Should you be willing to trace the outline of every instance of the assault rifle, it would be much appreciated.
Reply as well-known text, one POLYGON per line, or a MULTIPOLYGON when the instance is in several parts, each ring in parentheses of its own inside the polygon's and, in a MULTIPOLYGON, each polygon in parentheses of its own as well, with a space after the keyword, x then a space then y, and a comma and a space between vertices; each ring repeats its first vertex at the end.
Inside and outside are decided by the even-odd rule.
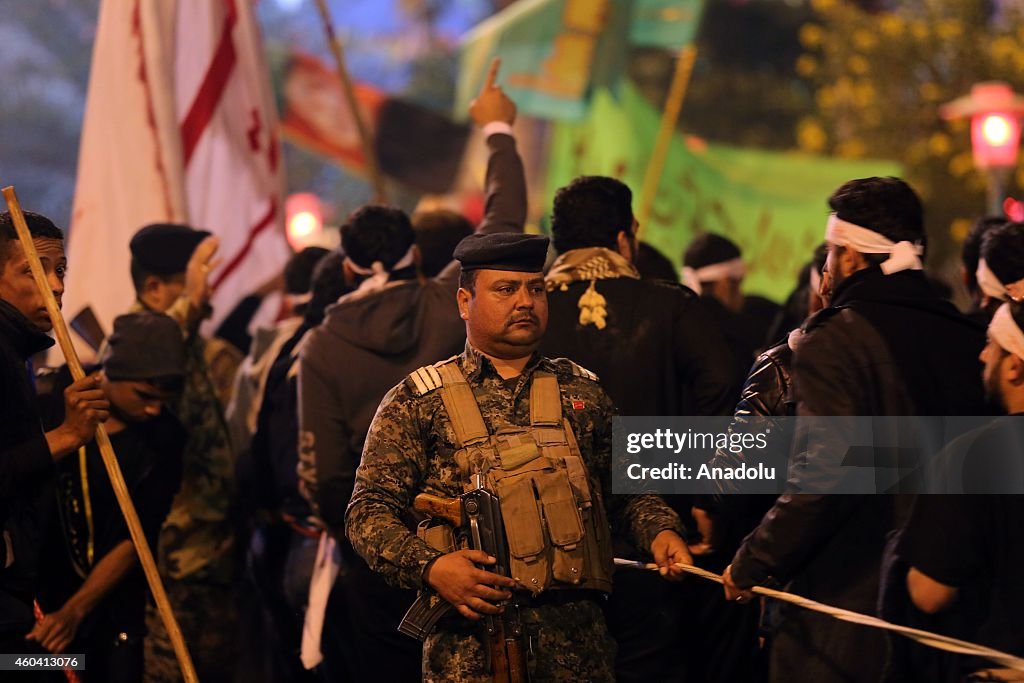
MULTIPOLYGON (((475 488, 454 499, 447 499, 427 494, 417 494, 414 504, 415 509, 452 524, 464 533, 472 549, 480 550, 497 559, 496 564, 484 569, 509 577, 508 550, 498 497, 484 486, 482 474, 474 477, 475 488)), ((504 613, 500 615, 486 615, 484 621, 487 639, 486 652, 495 683, 524 683, 528 680, 522 643, 522 627, 518 605, 514 598, 504 605, 504 613)), ((398 629, 401 633, 422 640, 428 636, 439 619, 453 609, 452 605, 439 597, 431 598, 421 594, 405 614, 398 629)))

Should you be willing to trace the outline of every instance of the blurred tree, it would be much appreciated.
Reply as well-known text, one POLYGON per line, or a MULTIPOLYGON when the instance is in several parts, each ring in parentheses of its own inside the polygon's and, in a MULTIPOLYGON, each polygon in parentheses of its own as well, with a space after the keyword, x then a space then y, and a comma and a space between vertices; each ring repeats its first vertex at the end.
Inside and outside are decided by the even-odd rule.
MULTIPOLYGON (((796 5, 776 0, 751 2, 717 2, 708 0, 698 35, 698 58, 680 118, 680 128, 687 133, 723 143, 767 149, 790 149, 796 146, 795 130, 797 121, 813 108, 813 92, 804 81, 794 75, 792 65, 801 52, 797 37, 800 26, 813 16, 806 4, 796 5)), ((630 76, 647 99, 660 108, 663 104, 674 69, 675 55, 659 49, 639 48, 632 51, 630 63, 630 76)))
MULTIPOLYGON (((801 27, 798 36, 805 51, 795 60, 795 71, 815 89, 816 112, 798 121, 796 137, 801 149, 844 156, 891 158, 904 162, 908 178, 925 200, 930 242, 929 261, 933 267, 950 263, 973 218, 984 210, 985 177, 973 167, 968 122, 947 123, 939 119, 938 106, 968 92, 973 83, 984 80, 1004 80, 1018 85, 1024 78, 1024 26, 1018 9, 1005 2, 998 8, 989 0, 910 0, 892 4, 892 12, 869 13, 841 0, 811 0, 816 17, 801 27)), ((1016 186, 1024 187, 1024 177, 1018 172, 1016 186)))

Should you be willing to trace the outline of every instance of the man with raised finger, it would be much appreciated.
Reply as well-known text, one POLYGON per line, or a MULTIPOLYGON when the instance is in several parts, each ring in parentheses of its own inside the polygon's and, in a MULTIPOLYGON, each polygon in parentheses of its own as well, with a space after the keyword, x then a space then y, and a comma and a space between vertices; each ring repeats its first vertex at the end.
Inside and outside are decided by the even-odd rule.
POLYGON ((424 681, 491 681, 497 661, 488 655, 482 618, 515 609, 521 629, 519 644, 530 680, 614 681, 614 646, 598 604, 611 591, 611 555, 609 518, 627 527, 638 547, 648 550, 670 579, 682 575, 672 564, 688 557, 678 516, 657 496, 611 496, 611 419, 615 409, 593 374, 569 360, 545 358, 536 352, 548 323, 547 296, 542 271, 549 239, 542 236, 502 233, 466 237, 454 252, 462 267, 457 298, 460 317, 466 321, 467 345, 460 355, 416 370, 386 395, 370 427, 346 520, 346 532, 355 549, 392 584, 415 588, 451 603, 458 613, 442 619, 423 644, 424 681), (429 543, 409 530, 402 518, 420 492, 453 499, 472 487, 473 480, 482 481, 498 496, 508 543, 508 577, 486 570, 498 560, 484 552, 429 543))

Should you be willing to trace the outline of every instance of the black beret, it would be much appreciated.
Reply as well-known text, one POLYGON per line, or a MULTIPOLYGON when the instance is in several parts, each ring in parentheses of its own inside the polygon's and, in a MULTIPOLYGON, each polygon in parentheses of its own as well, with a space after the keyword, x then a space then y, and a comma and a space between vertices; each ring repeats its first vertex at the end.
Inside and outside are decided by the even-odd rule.
POLYGON ((463 271, 486 269, 507 271, 530 272, 541 272, 545 263, 549 241, 547 236, 505 232, 490 234, 473 234, 461 240, 454 250, 454 258, 460 262, 463 271))
POLYGON ((130 248, 133 259, 147 272, 155 275, 166 276, 184 272, 192 253, 201 241, 211 234, 207 231, 194 229, 186 225, 160 223, 145 226, 134 235, 130 243, 130 248))
POLYGON ((161 378, 184 377, 186 364, 186 351, 181 329, 174 320, 163 314, 147 311, 119 316, 115 319, 113 332, 108 340, 108 347, 103 359, 104 372, 112 380, 142 381, 161 378))

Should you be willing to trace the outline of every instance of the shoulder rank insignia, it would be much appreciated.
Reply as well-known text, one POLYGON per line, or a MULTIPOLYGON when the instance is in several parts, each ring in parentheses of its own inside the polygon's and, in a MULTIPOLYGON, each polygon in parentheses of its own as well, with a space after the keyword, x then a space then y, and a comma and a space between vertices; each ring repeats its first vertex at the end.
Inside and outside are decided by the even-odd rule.
POLYGON ((564 358, 557 359, 557 360, 568 365, 572 372, 573 376, 583 378, 595 382, 599 382, 598 376, 594 373, 571 360, 564 358))
POLYGON ((422 396, 441 387, 443 383, 441 376, 437 369, 434 365, 428 365, 417 369, 407 376, 407 380, 415 395, 422 396))

